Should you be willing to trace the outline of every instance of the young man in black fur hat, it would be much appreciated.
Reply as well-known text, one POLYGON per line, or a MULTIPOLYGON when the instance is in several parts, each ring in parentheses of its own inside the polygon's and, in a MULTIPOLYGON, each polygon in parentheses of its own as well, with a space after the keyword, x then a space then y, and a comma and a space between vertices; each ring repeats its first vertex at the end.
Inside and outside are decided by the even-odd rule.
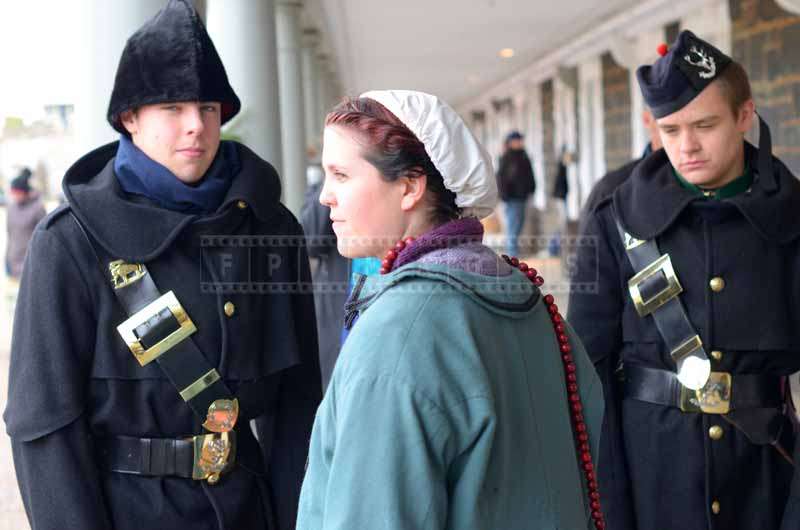
POLYGON ((92 151, 73 165, 63 180, 68 203, 43 221, 34 234, 22 280, 14 326, 8 406, 5 413, 21 493, 32 529, 293 529, 313 417, 322 396, 309 271, 299 223, 280 202, 280 180, 273 167, 241 144, 220 141, 220 126, 239 112, 240 104, 205 28, 188 0, 173 0, 129 39, 121 58, 107 117, 121 140, 92 151))
POLYGON ((800 370, 800 282, 795 272, 800 266, 800 184, 779 159, 772 157, 769 129, 761 119, 758 149, 743 140, 756 116, 746 71, 713 46, 685 30, 669 50, 662 44, 661 59, 636 71, 644 98, 656 119, 664 147, 638 162, 630 177, 588 214, 583 234, 596 242, 579 250, 575 281, 598 287, 590 292, 572 292, 568 318, 581 337, 603 380, 607 406, 598 469, 603 508, 609 529, 752 530, 787 530, 800 528, 800 484, 793 467, 799 459, 788 401, 787 376, 800 370))

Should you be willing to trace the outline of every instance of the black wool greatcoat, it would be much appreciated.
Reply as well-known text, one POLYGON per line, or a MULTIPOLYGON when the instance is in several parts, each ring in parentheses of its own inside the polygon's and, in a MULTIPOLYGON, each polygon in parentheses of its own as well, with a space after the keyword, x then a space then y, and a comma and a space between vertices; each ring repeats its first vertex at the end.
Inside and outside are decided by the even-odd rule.
POLYGON ((68 171, 63 185, 70 205, 59 209, 40 223, 33 237, 21 283, 13 334, 6 421, 23 501, 33 530, 94 529, 293 529, 314 414, 322 397, 313 304, 307 259, 298 222, 279 201, 280 185, 276 171, 244 146, 238 145, 241 166, 220 208, 213 215, 197 216, 167 210, 121 191, 113 171, 116 142, 87 154, 68 171), (76 215, 98 246, 112 257, 145 264, 162 294, 172 289, 198 329, 192 338, 242 404, 237 427, 237 465, 214 485, 179 477, 151 477, 110 472, 99 457, 101 440, 109 436, 179 438, 202 433, 201 423, 155 362, 141 368, 115 328, 127 317, 112 291, 107 265, 98 261, 72 214, 76 215), (287 236, 282 238, 248 238, 265 244, 245 248, 222 238, 209 247, 202 242, 206 236, 287 236), (281 289, 217 291, 205 287, 226 282, 279 285, 281 289), (223 309, 229 301, 235 309, 229 316, 223 309))
MULTIPOLYGON (((784 376, 800 370, 800 225, 800 184, 779 160, 773 159, 778 191, 768 194, 757 171, 758 150, 746 143, 746 158, 756 177, 751 189, 734 197, 717 201, 696 196, 679 184, 663 149, 653 153, 636 166, 630 178, 588 214, 583 232, 590 240, 578 250, 574 286, 593 286, 597 289, 572 291, 568 318, 584 343, 604 383, 606 410, 598 467, 603 510, 610 530, 794 530, 800 527, 800 487, 791 464, 770 445, 757 445, 720 415, 693 413, 623 397, 617 368, 632 365, 675 371, 675 366, 651 316, 639 317, 628 292, 628 281, 634 274, 615 224, 617 215, 626 231, 638 239, 655 239, 662 254, 668 253, 684 290, 680 296, 688 316, 708 352, 722 351, 720 360, 711 359, 712 371, 730 372, 735 380, 736 374, 770 374, 784 376), (712 291, 708 282, 715 276, 726 282, 721 292, 712 291), (715 425, 722 428, 723 437, 713 440, 708 430, 715 425)), ((774 408, 765 411, 792 433, 790 421, 774 408)), ((790 434, 787 452, 800 460, 790 434)))

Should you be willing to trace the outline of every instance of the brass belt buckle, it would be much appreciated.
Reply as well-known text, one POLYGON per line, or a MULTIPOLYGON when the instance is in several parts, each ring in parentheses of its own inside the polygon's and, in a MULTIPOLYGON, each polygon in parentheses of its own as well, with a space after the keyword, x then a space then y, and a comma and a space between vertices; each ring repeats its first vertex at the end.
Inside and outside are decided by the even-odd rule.
POLYGON ((726 372, 711 372, 709 379, 705 386, 697 390, 690 389, 682 385, 681 390, 680 409, 684 412, 689 412, 713 414, 727 414, 730 410, 730 404, 732 392, 732 375, 726 372))
POLYGON ((628 281, 629 291, 635 307, 639 315, 643 317, 651 313, 681 293, 683 290, 672 265, 669 254, 664 254, 646 267, 628 281), (667 285, 663 289, 646 299, 641 291, 640 286, 644 281, 661 273, 667 285))
POLYGON ((192 436, 194 447, 194 455, 192 476, 193 480, 205 480, 212 485, 218 482, 221 474, 229 470, 235 461, 236 446, 235 441, 235 430, 230 432, 214 433, 192 436))
POLYGON ((172 291, 169 291, 133 315, 118 326, 118 331, 141 366, 148 364, 195 332, 196 328, 186 312, 172 291), (168 309, 177 321, 178 327, 168 336, 146 350, 134 331, 137 327, 159 314, 163 309, 168 309))

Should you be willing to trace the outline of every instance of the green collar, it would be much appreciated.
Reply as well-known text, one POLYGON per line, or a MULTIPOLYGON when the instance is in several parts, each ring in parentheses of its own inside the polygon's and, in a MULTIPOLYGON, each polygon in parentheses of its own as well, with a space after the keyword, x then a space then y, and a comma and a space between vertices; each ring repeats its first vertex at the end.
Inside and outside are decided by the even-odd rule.
POLYGON ((752 186, 753 180, 753 176, 750 170, 749 165, 745 165, 744 173, 739 177, 719 189, 713 190, 704 189, 689 182, 673 168, 673 173, 681 186, 698 196, 702 196, 716 200, 722 200, 736 196, 746 191, 752 186))

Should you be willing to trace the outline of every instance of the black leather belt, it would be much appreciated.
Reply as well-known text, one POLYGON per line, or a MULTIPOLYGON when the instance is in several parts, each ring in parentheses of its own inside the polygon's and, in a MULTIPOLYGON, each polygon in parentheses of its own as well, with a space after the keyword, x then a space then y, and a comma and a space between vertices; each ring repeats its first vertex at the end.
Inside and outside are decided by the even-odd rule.
MULTIPOLYGON (((623 385, 625 397, 655 404, 682 408, 687 390, 678 380, 675 372, 627 364, 624 367, 624 380, 623 385)), ((776 408, 782 406, 783 400, 781 387, 782 377, 773 375, 751 374, 732 374, 730 378, 730 385, 728 391, 729 410, 756 408, 776 408)))
POLYGON ((104 466, 108 471, 149 476, 171 476, 187 478, 192 478, 193 474, 194 452, 194 442, 190 439, 139 438, 123 436, 98 439, 97 446, 104 466))
MULTIPOLYGON (((127 436, 96 436, 95 443, 102 469, 113 472, 146 476, 168 476, 192 479, 195 459, 195 448, 194 437, 178 438, 142 438, 127 436)), ((264 475, 263 459, 258 444, 247 426, 242 432, 234 431, 228 434, 236 436, 235 452, 236 451, 235 465, 245 468, 255 474, 264 475)), ((230 471, 233 466, 225 471, 230 471)))

